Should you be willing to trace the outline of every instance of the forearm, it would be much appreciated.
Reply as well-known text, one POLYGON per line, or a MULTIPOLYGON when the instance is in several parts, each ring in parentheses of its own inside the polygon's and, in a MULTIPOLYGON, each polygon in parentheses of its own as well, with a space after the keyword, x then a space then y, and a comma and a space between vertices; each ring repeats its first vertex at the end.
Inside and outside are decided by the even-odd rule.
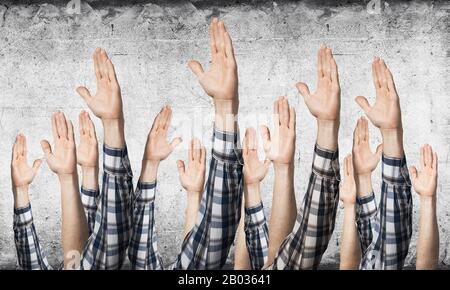
POLYGON ((245 218, 245 205, 244 207, 245 199, 243 205, 241 208, 241 216, 239 224, 236 235, 235 249, 234 258, 234 270, 250 270, 252 269, 249 255, 246 243, 246 235, 244 230, 245 218))
POLYGON ((277 254, 280 247, 285 238, 290 234, 294 226, 297 215, 296 203, 294 189, 294 164, 284 165, 280 165, 274 164, 275 178, 271 213, 271 217, 269 223, 269 244, 268 263, 271 264, 277 254))
POLYGON ((62 219, 62 244, 64 255, 64 263, 65 267, 71 260, 72 255, 71 251, 76 251, 81 256, 85 244, 88 238, 88 228, 84 211, 80 198, 78 180, 78 176, 75 172, 74 174, 59 175, 59 178, 61 189, 62 219))
POLYGON ((436 196, 424 196, 420 198, 420 207, 419 230, 419 235, 417 243, 417 254, 416 269, 436 269, 438 264, 439 254, 439 235, 436 212, 436 196))
POLYGON ((187 192, 187 205, 185 215, 185 222, 183 234, 183 239, 186 238, 187 234, 191 231, 195 224, 200 206, 201 198, 202 195, 201 192, 187 192))
POLYGON ((359 239, 356 225, 355 221, 356 211, 354 204, 344 204, 344 217, 342 235, 341 241, 340 258, 340 270, 354 270, 358 269, 360 263, 361 257, 361 252, 359 243, 359 239))
POLYGON ((104 142, 106 146, 112 148, 121 149, 125 148, 124 124, 124 118, 119 118, 121 119, 104 119, 102 120, 104 132, 104 142))
POLYGON ((382 138, 383 142, 383 152, 385 156, 395 158, 401 158, 404 156, 403 141, 403 130, 401 127, 397 129, 381 129, 382 138))

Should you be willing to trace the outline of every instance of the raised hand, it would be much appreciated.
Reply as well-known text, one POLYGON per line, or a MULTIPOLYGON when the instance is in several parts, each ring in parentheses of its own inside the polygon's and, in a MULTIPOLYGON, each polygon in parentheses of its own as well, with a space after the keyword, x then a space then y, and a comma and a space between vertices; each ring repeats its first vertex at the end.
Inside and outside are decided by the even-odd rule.
POLYGON ((311 94, 309 88, 305 83, 299 82, 296 86, 300 93, 304 98, 304 100, 311 114, 319 120, 328 121, 335 121, 339 120, 340 110, 340 89, 337 65, 333 56, 330 48, 323 46, 318 50, 318 62, 317 67, 318 79, 316 91, 311 94))
POLYGON ((98 157, 99 155, 97 138, 94 125, 89 115, 86 111, 82 111, 79 115, 80 142, 77 151, 77 161, 80 166, 86 168, 94 168, 98 167, 98 157))
POLYGON ((76 148, 74 138, 73 126, 71 121, 67 120, 62 112, 57 112, 52 115, 52 129, 55 146, 53 152, 48 140, 41 140, 41 145, 48 165, 53 172, 59 175, 72 174, 76 173, 76 148))
POLYGON ((201 145, 200 141, 195 137, 191 142, 189 147, 188 154, 189 159, 187 169, 183 160, 178 160, 177 163, 180 181, 184 189, 189 193, 201 193, 203 190, 205 180, 206 160, 206 151, 205 147, 201 145))
POLYGON ((260 161, 258 157, 257 147, 257 141, 256 132, 254 128, 249 128, 246 130, 245 137, 243 143, 243 152, 244 166, 243 170, 244 174, 244 182, 246 185, 253 184, 259 184, 263 180, 267 173, 271 162, 270 160, 260 161))
POLYGON ((348 204, 351 205, 356 203, 356 187, 354 175, 353 160, 351 153, 344 158, 343 172, 344 170, 344 180, 340 185, 340 196, 339 194, 340 199, 344 204, 348 204))
POLYGON ((97 82, 97 90, 95 96, 92 96, 89 90, 85 87, 81 86, 77 88, 77 91, 84 100, 95 115, 103 120, 119 120, 123 119, 121 92, 119 84, 117 80, 113 63, 106 53, 104 49, 97 48, 93 55, 94 68, 97 82))
POLYGON ((173 151, 176 146, 182 142, 181 138, 179 137, 174 138, 170 144, 167 140, 167 133, 170 123, 172 115, 172 111, 169 105, 164 106, 156 117, 150 132, 148 136, 144 156, 144 160, 155 162, 159 162, 167 158, 169 154, 173 151))
POLYGON ((367 120, 363 117, 359 118, 356 127, 354 131, 353 148, 353 162, 355 174, 360 175, 370 175, 376 168, 381 157, 383 150, 383 144, 378 145, 375 153, 372 152, 369 145, 369 135, 368 124, 367 120))
POLYGON ((275 165, 280 164, 291 164, 293 161, 295 151, 296 125, 296 117, 295 110, 292 106, 290 107, 286 97, 281 96, 278 101, 274 101, 274 132, 272 135, 266 126, 261 126, 261 133, 265 152, 268 159, 272 161, 275 165))
POLYGON ((376 57, 372 64, 372 75, 376 93, 376 100, 372 107, 364 96, 359 96, 355 99, 358 104, 364 111, 372 123, 377 127, 381 129, 397 129, 402 127, 400 106, 399 99, 395 86, 392 74, 382 59, 376 57))
POLYGON ((11 171, 12 182, 13 186, 17 188, 21 187, 25 187, 29 185, 33 180, 42 162, 40 159, 35 160, 32 166, 29 165, 27 161, 27 149, 26 138, 23 134, 18 134, 12 150, 11 171))
POLYGON ((427 144, 421 147, 420 156, 420 163, 421 171, 419 172, 416 167, 412 166, 410 169, 411 180, 415 191, 421 196, 428 196, 430 197, 436 195, 437 182, 438 158, 436 153, 432 149, 430 145, 427 144))
POLYGON ((201 85, 207 94, 214 98, 215 102, 230 101, 236 101, 238 97, 238 82, 237 67, 234 55, 231 38, 226 30, 224 23, 216 18, 213 18, 209 29, 210 35, 211 57, 211 65, 208 71, 204 71, 201 64, 197 61, 193 60, 189 61, 188 65, 193 72, 197 77, 201 85))

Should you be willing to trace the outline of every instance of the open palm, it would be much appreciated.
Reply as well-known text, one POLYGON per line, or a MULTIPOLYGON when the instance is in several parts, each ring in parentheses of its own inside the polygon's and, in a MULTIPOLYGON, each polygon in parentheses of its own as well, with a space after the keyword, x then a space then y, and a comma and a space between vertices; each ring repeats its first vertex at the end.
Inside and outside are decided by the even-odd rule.
POLYGON ((340 185, 340 189, 339 196, 341 200, 344 204, 355 204, 356 202, 356 187, 354 175, 353 160, 351 153, 344 158, 344 164, 343 168, 344 174, 344 179, 342 183, 340 185))
POLYGON ((98 144, 94 125, 87 112, 84 111, 79 114, 80 141, 79 145, 77 148, 77 161, 80 166, 85 167, 98 167, 98 144))
POLYGON ((337 65, 333 56, 330 48, 324 47, 320 47, 318 54, 318 63, 317 67, 318 75, 318 84, 315 92, 311 94, 308 87, 305 83, 300 82, 296 85, 300 93, 304 98, 304 100, 309 110, 313 116, 320 120, 326 120, 333 121, 339 119, 340 105, 340 88, 337 65))
POLYGON ((248 128, 246 131, 244 140, 243 145, 243 152, 244 166, 243 170, 244 174, 244 184, 255 184, 261 182, 267 174, 271 162, 270 160, 260 161, 258 155, 257 150, 257 146, 256 131, 252 128, 248 128))
POLYGON ((96 116, 102 119, 119 119, 123 118, 121 92, 117 79, 113 63, 106 53, 104 49, 97 48, 93 55, 93 60, 97 83, 97 90, 95 96, 92 96, 86 87, 78 87, 77 91, 80 95, 84 99, 88 106, 96 116))
POLYGON ((16 138, 16 140, 13 146, 13 149, 11 165, 11 174, 13 185, 16 187, 26 186, 30 184, 33 180, 41 163, 40 159, 34 161, 33 166, 30 166, 27 161, 27 152, 26 137, 20 133, 16 138))
POLYGON ((231 38, 226 30, 223 22, 214 18, 210 25, 210 42, 212 59, 210 68, 208 71, 204 71, 202 65, 197 61, 193 60, 189 61, 188 65, 197 77, 201 85, 207 94, 217 100, 232 100, 236 98, 238 93, 238 84, 237 67, 234 55, 231 38))
POLYGON ((427 144, 421 148, 420 155, 420 161, 421 169, 420 173, 413 165, 410 169, 411 178, 412 184, 416 192, 423 196, 432 196, 436 194, 437 180, 438 160, 437 155, 432 149, 430 145, 427 144))
POLYGON ((382 154, 382 145, 378 146, 376 151, 374 154, 370 149, 368 124, 367 120, 363 117, 357 120, 357 125, 354 131, 353 148, 353 162, 355 174, 363 175, 364 174, 371 174, 376 168, 378 164, 382 154))
POLYGON ((179 178, 182 185, 184 189, 188 192, 196 192, 198 193, 203 191, 204 184, 205 180, 206 160, 206 151, 205 147, 201 145, 200 141, 195 138, 191 141, 188 153, 189 159, 187 168, 182 160, 177 160, 177 165, 179 173, 179 178))

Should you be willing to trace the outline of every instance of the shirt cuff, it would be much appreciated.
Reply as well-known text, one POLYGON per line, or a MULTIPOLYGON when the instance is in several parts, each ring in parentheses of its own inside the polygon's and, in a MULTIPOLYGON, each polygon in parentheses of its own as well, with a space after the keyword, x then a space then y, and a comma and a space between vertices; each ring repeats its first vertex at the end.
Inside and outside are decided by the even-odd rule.
POLYGON ((94 210, 97 208, 96 205, 96 199, 99 195, 99 191, 98 190, 88 189, 81 186, 81 191, 80 189, 81 195, 81 199, 83 206, 90 210, 94 210))
POLYGON ((130 163, 127 151, 127 147, 121 149, 109 147, 105 145, 103 146, 104 158, 104 169, 105 173, 112 175, 119 176, 127 176, 132 177, 132 172, 130 163))
POLYGON ((382 173, 383 181, 389 184, 398 185, 411 185, 411 183, 407 166, 406 157, 400 158, 386 157, 388 156, 383 155, 382 160, 382 173))
POLYGON ((213 137, 213 149, 212 154, 215 159, 221 161, 225 163, 230 163, 243 164, 242 157, 242 149, 239 145, 239 132, 227 132, 221 131, 216 128, 215 127, 213 137))
POLYGON ((314 151, 313 164, 312 169, 315 174, 323 178, 333 179, 340 180, 339 162, 338 157, 339 155, 338 150, 332 151, 325 149, 321 148, 316 143, 314 151))
POLYGON ((138 182, 136 191, 134 199, 136 202, 143 203, 153 202, 155 198, 156 187, 157 183, 156 180, 153 182, 138 182))
POLYGON ((377 206, 375 198, 375 194, 373 192, 367 196, 361 197, 357 197, 357 219, 364 219, 369 218, 374 215, 377 211, 377 206))
POLYGON ((259 204, 253 207, 247 208, 245 208, 245 230, 252 230, 253 228, 257 228, 261 226, 265 223, 266 223, 266 220, 263 208, 263 204, 261 201, 259 204))
POLYGON ((14 219, 13 217, 14 228, 22 228, 27 227, 27 226, 32 224, 33 220, 32 212, 31 208, 31 204, 28 204, 27 206, 19 208, 15 208, 14 211, 14 219))

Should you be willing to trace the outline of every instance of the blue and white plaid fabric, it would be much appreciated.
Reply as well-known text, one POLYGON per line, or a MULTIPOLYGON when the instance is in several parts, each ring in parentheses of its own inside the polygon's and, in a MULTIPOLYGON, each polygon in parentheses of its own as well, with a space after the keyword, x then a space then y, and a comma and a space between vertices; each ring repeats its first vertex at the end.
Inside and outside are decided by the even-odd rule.
POLYGON ((373 192, 368 196, 357 199, 357 222, 362 251, 361 269, 402 269, 407 255, 412 232, 412 206, 411 185, 405 157, 400 159, 383 156, 382 161, 382 187, 380 204, 378 210, 376 203, 375 196, 373 192))
MULTIPOLYGON (((239 145, 239 137, 237 133, 227 133, 214 129, 212 157, 210 163, 208 179, 205 188, 195 226, 187 235, 183 241, 180 253, 173 264, 169 265, 166 269, 221 269, 225 264, 230 248, 234 241, 236 231, 239 223, 243 185, 242 162, 242 153, 239 145)), ((136 190, 133 214, 133 231, 129 251, 129 256, 133 269, 163 269, 162 261, 157 250, 154 226, 153 211, 154 191, 157 184, 140 184, 136 190)))
POLYGON ((89 235, 91 235, 93 231, 95 223, 95 219, 97 208, 97 200, 100 195, 100 191, 98 190, 88 189, 81 186, 81 190, 80 191, 81 195, 81 199, 84 209, 89 230, 89 235))
POLYGON ((21 208, 14 209, 14 215, 13 224, 15 244, 17 253, 19 267, 24 270, 51 270, 52 268, 48 262, 44 252, 41 248, 34 224, 32 214, 31 205, 29 204, 28 206, 21 208))
POLYGON ((244 229, 246 240, 247 250, 249 254, 251 265, 252 270, 260 270, 264 266, 267 261, 268 257, 268 228, 262 202, 260 204, 249 208, 245 208, 245 214, 244 229))
POLYGON ((126 148, 120 149, 110 148, 104 145, 103 150, 104 154, 102 190, 98 199, 94 226, 92 235, 89 237, 81 259, 81 269, 120 269, 124 261, 129 242, 131 225, 130 218, 131 214, 130 209, 130 201, 133 190, 132 177, 132 172, 126 148))
POLYGON ((281 245, 278 253, 273 263, 266 269, 316 269, 320 262, 323 254, 327 248, 330 239, 334 229, 337 207, 339 200, 339 187, 340 177, 339 170, 338 151, 331 151, 323 149, 316 145, 314 152, 312 170, 307 191, 304 197, 302 206, 299 210, 293 230, 281 245))

